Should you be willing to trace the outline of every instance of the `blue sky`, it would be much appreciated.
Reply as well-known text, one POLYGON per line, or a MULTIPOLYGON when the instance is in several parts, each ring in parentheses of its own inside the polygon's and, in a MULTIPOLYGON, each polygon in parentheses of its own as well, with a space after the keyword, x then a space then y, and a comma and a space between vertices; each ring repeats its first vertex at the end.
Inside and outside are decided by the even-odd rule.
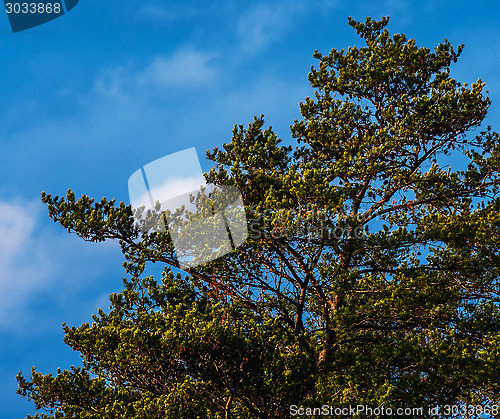
MULTIPOLYGON (((108 294, 122 290, 122 257, 117 243, 90 244, 72 236, 50 220, 40 200, 40 191, 63 196, 67 189, 99 199, 103 196, 128 202, 128 176, 152 160, 194 146, 202 157, 205 151, 230 140, 233 124, 248 124, 254 116, 264 113, 267 121, 285 141, 289 141, 289 126, 299 115, 298 103, 313 92, 306 81, 315 48, 325 54, 331 49, 363 44, 347 23, 347 15, 359 20, 391 15, 390 33, 404 32, 420 46, 432 48, 446 37, 454 44, 466 44, 461 60, 452 69, 452 76, 469 84, 480 77, 486 82, 493 102, 487 122, 498 130, 500 87, 498 69, 500 58, 498 18, 500 7, 496 1, 408 1, 396 0, 366 1, 312 0, 180 2, 152 0, 81 0, 77 7, 61 18, 24 32, 12 34, 6 13, 0 12, 0 278, 0 418, 16 418, 35 413, 33 406, 15 394, 17 372, 22 369, 28 376, 33 364, 44 374, 79 363, 79 357, 63 344, 62 321, 74 326, 90 320, 99 307, 106 307, 108 294)), ((209 162, 201 161, 204 171, 210 168, 209 162)))

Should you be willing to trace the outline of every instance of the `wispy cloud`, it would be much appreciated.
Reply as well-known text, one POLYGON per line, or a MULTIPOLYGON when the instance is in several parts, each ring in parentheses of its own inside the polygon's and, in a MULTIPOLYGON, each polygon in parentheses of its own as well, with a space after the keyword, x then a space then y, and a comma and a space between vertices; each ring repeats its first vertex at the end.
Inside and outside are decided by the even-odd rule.
POLYGON ((172 20, 177 18, 178 16, 177 14, 172 12, 166 7, 155 3, 149 2, 141 4, 139 8, 136 13, 139 18, 155 20, 172 20))
POLYGON ((40 208, 36 203, 24 204, 20 203, 0 202, 0 295, 2 295, 2 303, 0 307, 0 325, 10 322, 25 306, 29 298, 41 289, 49 285, 54 268, 46 251, 46 246, 41 239, 36 238, 37 219, 40 208))
POLYGON ((68 317, 83 321, 99 307, 106 307, 110 304, 103 295, 102 279, 109 281, 107 293, 121 289, 121 278, 124 271, 120 265, 121 255, 117 242, 108 242, 97 245, 84 242, 74 235, 70 236, 59 227, 49 221, 50 229, 44 221, 46 210, 40 202, 6 201, 0 201, 0 293, 2 300, 0 307, 0 332, 25 333, 24 325, 40 327, 59 324, 68 317))
POLYGON ((301 27, 298 23, 303 17, 313 14, 320 14, 333 8, 338 7, 337 0, 298 0, 293 2, 285 1, 255 3, 252 7, 242 12, 236 26, 236 33, 239 39, 241 49, 247 53, 255 53, 272 43, 286 37, 289 32, 301 27))
POLYGON ((241 16, 237 25, 237 34, 240 40, 242 49, 251 53, 258 51, 269 43, 279 38, 288 27, 295 12, 298 6, 289 4, 280 1, 278 4, 262 3, 256 5, 241 16))
POLYGON ((173 8, 172 5, 167 5, 163 2, 153 1, 141 2, 140 6, 134 10, 134 14, 137 18, 150 21, 155 23, 166 22, 171 22, 177 20, 181 20, 190 19, 199 15, 200 13, 199 7, 187 7, 183 2, 181 8, 173 8))
POLYGON ((104 71, 94 84, 94 92, 100 95, 114 98, 137 95, 139 91, 141 95, 148 94, 152 95, 163 92, 167 89, 180 88, 192 88, 213 83, 218 75, 218 69, 214 62, 215 56, 209 53, 188 49, 181 49, 170 55, 163 55, 154 57, 151 62, 142 68, 118 67, 104 71))
POLYGON ((138 75, 136 79, 139 87, 148 86, 161 87, 169 87, 178 85, 185 86, 196 86, 206 84, 211 82, 215 79, 217 72, 216 68, 211 64, 214 57, 210 54, 191 50, 181 50, 168 57, 156 57, 153 62, 138 75))

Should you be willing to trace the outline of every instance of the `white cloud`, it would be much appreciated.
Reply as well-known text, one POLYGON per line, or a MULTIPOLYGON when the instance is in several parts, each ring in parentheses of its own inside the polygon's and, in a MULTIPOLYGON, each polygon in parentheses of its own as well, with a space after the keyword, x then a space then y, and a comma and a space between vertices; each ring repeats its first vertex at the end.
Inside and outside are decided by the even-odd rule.
POLYGON ((132 12, 134 17, 144 20, 147 20, 154 23, 169 22, 177 20, 183 20, 190 19, 199 15, 200 14, 199 5, 192 7, 187 6, 184 2, 181 7, 172 8, 172 4, 166 5, 162 2, 144 2, 137 8, 135 4, 132 12))
POLYGON ((296 0, 292 2, 284 0, 279 1, 254 3, 252 7, 242 12, 236 27, 236 34, 239 39, 241 49, 246 53, 255 53, 272 43, 286 37, 289 32, 293 30, 303 30, 304 26, 300 22, 306 17, 330 13, 332 9, 339 7, 339 0, 296 0))
POLYGON ((286 2, 282 1, 275 3, 259 3, 240 17, 237 26, 237 34, 240 38, 241 48, 248 53, 254 53, 268 45, 270 43, 284 36, 298 14, 298 13, 306 11, 307 3, 303 1, 291 2, 286 2))
POLYGON ((177 85, 186 86, 196 86, 212 82, 215 78, 216 74, 216 69, 210 64, 213 57, 209 54, 191 50, 181 50, 169 57, 156 57, 152 63, 141 73, 137 77, 137 82, 140 87, 143 86, 168 87, 177 85))
POLYGON ((18 203, 0 202, 0 295, 2 295, 2 303, 0 307, 0 325, 11 321, 14 314, 19 312, 21 308, 34 293, 47 286, 50 281, 52 270, 51 262, 47 256, 45 244, 35 237, 35 232, 37 225, 37 217, 39 209, 35 203, 23 204, 18 203))
POLYGON ((283 5, 273 6, 260 4, 240 18, 237 27, 237 33, 241 40, 243 49, 249 52, 254 52, 264 46, 272 40, 277 38, 286 25, 286 19, 287 11, 283 5))
POLYGON ((144 19, 163 20, 172 20, 178 17, 166 8, 158 4, 150 3, 146 3, 141 5, 137 12, 137 16, 144 19))
POLYGON ((141 69, 136 69, 124 66, 105 71, 96 81, 94 85, 94 92, 107 98, 124 100, 131 97, 145 94, 152 95, 164 92, 173 88, 180 88, 187 89, 210 84, 216 80, 218 73, 217 67, 213 63, 215 56, 212 54, 191 49, 182 49, 168 56, 158 55, 146 66, 141 69))
POLYGON ((34 219, 29 207, 20 206, 4 202, 0 202, 0 263, 4 264, 16 257, 22 249, 26 241, 32 233, 35 225, 34 219))
POLYGON ((0 201, 0 293, 2 300, 0 307, 0 330, 24 333, 25 326, 43 328, 58 324, 70 317, 84 321, 100 305, 106 308, 109 303, 103 298, 102 283, 109 280, 106 287, 109 292, 121 290, 121 277, 124 272, 121 266, 122 255, 117 242, 113 241, 98 244, 85 242, 74 235, 70 235, 48 220, 49 229, 41 217, 47 211, 41 202, 14 202, 0 201), (101 296, 96 302, 96 290, 101 296))

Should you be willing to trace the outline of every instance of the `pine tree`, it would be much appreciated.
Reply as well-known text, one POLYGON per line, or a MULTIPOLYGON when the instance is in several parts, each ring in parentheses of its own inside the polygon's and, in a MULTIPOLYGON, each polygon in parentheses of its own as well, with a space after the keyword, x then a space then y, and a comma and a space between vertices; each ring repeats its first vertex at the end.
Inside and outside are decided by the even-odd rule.
MULTIPOLYGON (((469 86, 450 78, 450 67, 460 56, 463 46, 454 48, 446 39, 432 51, 401 34, 390 35, 387 29, 389 18, 359 22, 349 18, 349 25, 356 30, 366 46, 313 54, 319 62, 308 75, 315 94, 300 104, 302 118, 290 126, 295 148, 284 145, 271 128, 264 129, 263 115, 245 127, 236 125, 230 142, 207 153, 215 167, 205 176, 212 184, 237 186, 245 201, 250 236, 241 248, 202 266, 183 269, 179 264, 169 232, 140 233, 135 226, 131 207, 103 199, 98 203, 84 195, 78 200, 70 190, 65 198, 42 194, 51 218, 70 231, 89 241, 120 240, 131 279, 125 280, 125 291, 111 297, 111 313, 99 312, 93 323, 65 329, 65 342, 83 355, 83 367, 46 375, 33 370, 31 380, 19 375, 19 393, 32 399, 38 408, 53 409, 46 417, 99 418, 209 417, 214 418, 288 418, 291 405, 306 407, 363 405, 388 408, 425 407, 423 417, 430 417, 429 406, 498 404, 500 391, 499 247, 500 243, 499 135, 489 127, 479 132, 490 105, 481 79, 469 86), (148 261, 166 264, 162 280, 142 276, 148 261)), ((495 409, 486 413, 499 417, 495 409)), ((356 417, 371 416, 361 411, 356 417)))

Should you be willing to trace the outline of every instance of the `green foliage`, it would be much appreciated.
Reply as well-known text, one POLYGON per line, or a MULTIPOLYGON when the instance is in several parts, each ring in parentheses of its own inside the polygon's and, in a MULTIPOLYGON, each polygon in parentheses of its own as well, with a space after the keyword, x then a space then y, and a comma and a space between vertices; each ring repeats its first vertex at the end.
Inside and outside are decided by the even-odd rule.
POLYGON ((181 278, 166 270, 160 284, 150 277, 125 281, 125 291, 110 296, 113 308, 108 315, 101 310, 91 325, 87 323, 77 328, 64 325, 65 341, 72 349, 81 353, 84 361, 83 369, 72 367, 71 371, 58 371, 57 377, 45 376, 33 369, 31 383, 20 376, 20 394, 30 396, 38 407, 54 409, 54 417, 103 418, 224 417, 230 410, 235 417, 251 418, 265 413, 266 417, 279 417, 285 414, 283 401, 303 398, 312 374, 304 366, 315 367, 314 359, 302 348, 298 338, 285 329, 276 318, 257 316, 239 305, 216 302, 181 278), (256 395, 255 388, 262 390, 256 395))
POLYGON ((458 60, 463 46, 454 49, 446 39, 433 50, 421 48, 402 34, 388 35, 388 17, 376 22, 368 17, 365 23, 348 20, 367 45, 313 55, 320 61, 308 76, 316 95, 300 104, 303 118, 290 127, 298 146, 284 146, 271 128, 265 129, 263 115, 247 127, 235 126, 231 142, 206 153, 216 166, 205 176, 212 184, 236 186, 243 194, 251 235, 243 246, 223 257, 175 276, 167 267, 161 281, 141 277, 148 261, 159 262, 181 271, 169 233, 140 233, 134 225, 131 208, 108 200, 96 202, 83 195, 78 201, 70 190, 65 198, 42 194, 52 219, 87 241, 119 239, 126 261, 124 265, 131 277, 122 293, 111 296, 111 311, 94 317, 94 323, 66 329, 65 343, 82 354, 83 367, 46 376, 33 370, 30 381, 19 375, 19 394, 31 398, 38 408, 50 409, 47 418, 129 418, 179 417, 222 418, 287 417, 290 405, 317 407, 327 403, 335 407, 362 404, 390 407, 429 407, 461 403, 482 404, 500 402, 500 357, 499 274, 500 264, 499 135, 490 128, 473 135, 472 131, 482 124, 490 104, 481 79, 469 86, 450 78, 450 65, 458 60))

